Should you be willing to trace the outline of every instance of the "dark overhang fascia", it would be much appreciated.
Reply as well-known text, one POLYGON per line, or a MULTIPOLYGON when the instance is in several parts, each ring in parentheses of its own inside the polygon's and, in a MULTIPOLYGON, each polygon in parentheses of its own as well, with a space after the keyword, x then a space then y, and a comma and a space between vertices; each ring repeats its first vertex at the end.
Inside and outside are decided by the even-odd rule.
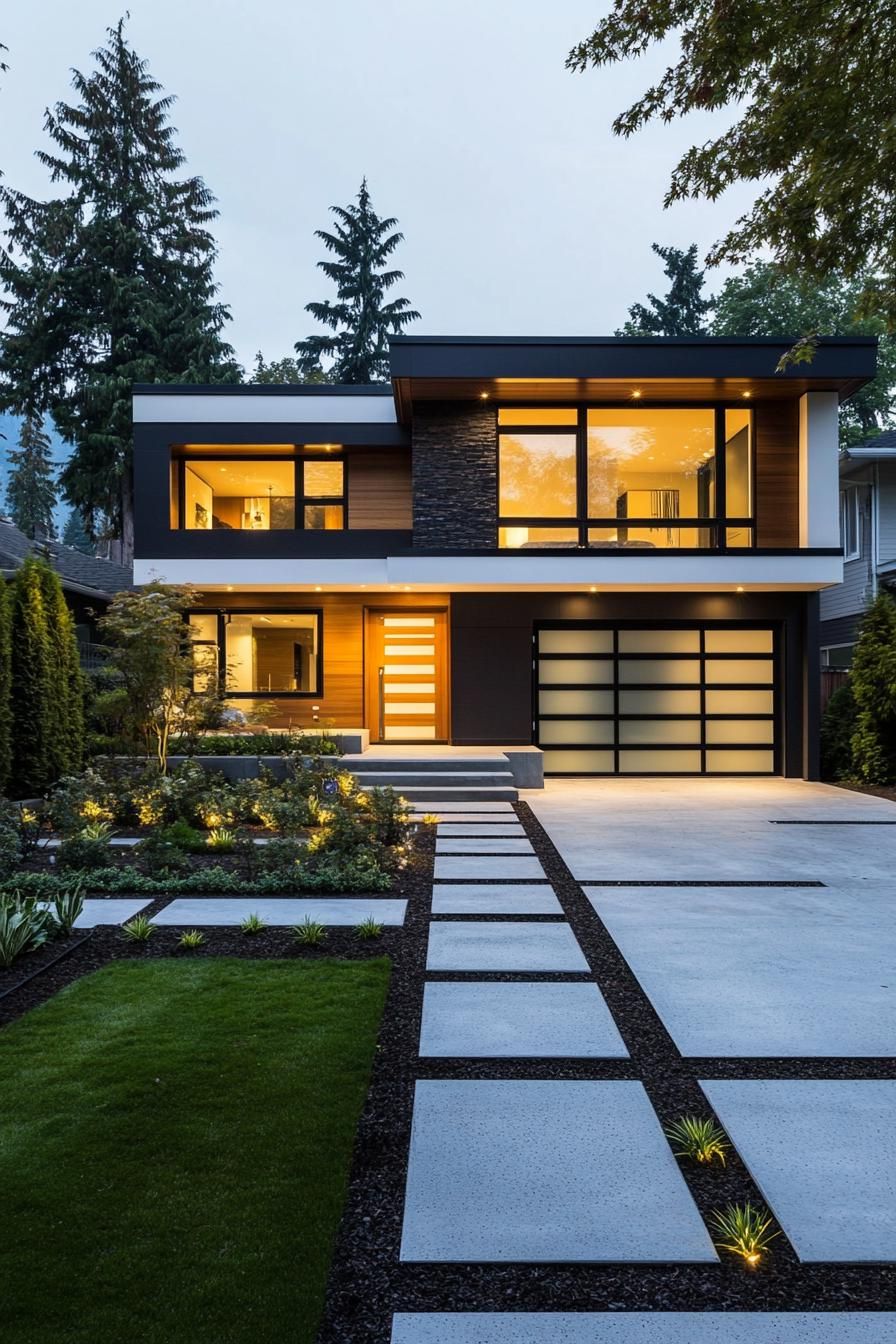
POLYGON ((426 397, 470 396, 470 384, 479 384, 488 395, 513 397, 512 379, 533 384, 568 384, 559 394, 569 398, 574 383, 589 385, 587 395, 602 381, 612 384, 654 381, 667 387, 670 382, 734 385, 748 382, 756 385, 756 395, 762 395, 764 381, 769 395, 797 396, 808 387, 836 390, 843 400, 876 375, 877 339, 863 336, 822 338, 811 363, 794 365, 782 373, 775 372, 779 358, 793 343, 784 338, 683 337, 679 338, 467 337, 399 336, 390 340, 390 361, 399 419, 406 420, 412 402, 426 383, 426 397))
POLYGON ((335 443, 348 447, 371 448, 410 447, 410 430, 399 423, 367 422, 202 422, 164 422, 150 421, 134 424, 135 445, 157 449, 184 445, 261 446, 265 445, 335 443))

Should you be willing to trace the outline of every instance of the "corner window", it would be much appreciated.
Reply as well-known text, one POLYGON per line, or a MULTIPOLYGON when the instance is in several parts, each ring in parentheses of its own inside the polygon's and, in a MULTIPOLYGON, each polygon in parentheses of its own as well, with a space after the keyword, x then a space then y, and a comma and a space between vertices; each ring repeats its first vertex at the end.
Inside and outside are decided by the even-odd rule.
POLYGON ((499 544, 500 548, 577 547, 600 549, 717 549, 753 546, 753 412, 743 408, 610 406, 582 408, 498 408, 499 544))
POLYGON ((220 675, 218 669, 223 669, 225 693, 230 696, 322 695, 322 662, 321 613, 316 611, 273 611, 249 612, 232 610, 220 613, 190 613, 189 621, 194 648, 196 690, 207 688, 210 677, 220 675))
POLYGON ((854 487, 849 487, 840 491, 840 530, 841 544, 844 554, 844 560, 852 560, 858 558, 860 553, 860 524, 858 490, 854 487))

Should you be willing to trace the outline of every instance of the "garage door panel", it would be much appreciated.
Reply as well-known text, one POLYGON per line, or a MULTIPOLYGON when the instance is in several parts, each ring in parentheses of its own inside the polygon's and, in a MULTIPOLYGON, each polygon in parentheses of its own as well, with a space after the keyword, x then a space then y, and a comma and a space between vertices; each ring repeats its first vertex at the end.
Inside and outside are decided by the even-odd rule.
POLYGON ((772 774, 775 769, 775 633, 770 627, 646 626, 596 622, 593 628, 556 626, 536 632, 537 734, 547 774, 772 774))
POLYGON ((568 690, 541 689, 539 693, 538 701, 540 715, 612 715, 614 711, 614 694, 612 690, 590 690, 586 689, 568 690))

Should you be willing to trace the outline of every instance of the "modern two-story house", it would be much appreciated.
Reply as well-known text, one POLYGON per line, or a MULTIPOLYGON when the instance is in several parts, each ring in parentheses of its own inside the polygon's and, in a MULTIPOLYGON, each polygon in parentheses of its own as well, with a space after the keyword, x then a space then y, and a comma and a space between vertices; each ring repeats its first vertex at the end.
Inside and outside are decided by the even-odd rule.
POLYGON ((203 597, 190 617, 200 676, 220 677, 235 705, 264 700, 279 724, 366 727, 374 744, 540 745, 546 773, 560 775, 812 775, 816 773, 819 593, 842 580, 836 408, 875 373, 875 342, 865 338, 824 340, 812 364, 775 374, 781 341, 713 339, 623 339, 433 338, 406 336, 392 340, 389 386, 137 387, 135 397, 136 582, 157 578, 197 585, 203 597))
POLYGON ((843 584, 823 591, 820 601, 820 643, 823 669, 850 669, 861 616, 867 604, 882 587, 891 589, 896 583, 896 431, 885 431, 871 440, 840 452, 840 532, 844 558, 843 584))

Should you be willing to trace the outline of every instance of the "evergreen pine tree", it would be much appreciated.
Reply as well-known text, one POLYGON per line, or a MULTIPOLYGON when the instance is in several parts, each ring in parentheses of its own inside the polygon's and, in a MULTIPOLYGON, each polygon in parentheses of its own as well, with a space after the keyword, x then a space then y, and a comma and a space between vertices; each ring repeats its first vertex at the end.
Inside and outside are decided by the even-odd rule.
POLYGON ((49 436, 43 430, 41 417, 31 412, 22 422, 19 437, 19 447, 8 449, 10 469, 6 490, 6 507, 17 527, 29 537, 33 539, 41 535, 52 537, 54 533, 53 511, 56 503, 55 476, 49 436))
POLYGON ((212 271, 217 249, 208 227, 217 215, 212 196, 201 179, 176 177, 185 161, 168 118, 172 102, 126 41, 123 19, 109 31, 107 45, 94 53, 96 68, 89 74, 73 73, 76 102, 49 109, 44 122, 53 148, 37 155, 64 194, 44 203, 3 188, 7 245, 0 258, 0 278, 7 291, 8 323, 1 364, 7 405, 15 411, 31 405, 51 412, 61 435, 75 447, 60 476, 64 494, 80 512, 91 536, 108 520, 125 563, 133 553, 131 386, 134 382, 238 382, 241 373, 220 333, 230 314, 217 300, 212 271))
POLYGON ((79 510, 74 508, 69 512, 64 525, 61 539, 64 544, 88 555, 94 555, 95 548, 88 535, 79 510))
POLYGON ((77 770, 81 763, 84 731, 83 708, 83 683, 74 622, 58 576, 48 563, 38 559, 37 564, 47 625, 47 635, 51 654, 50 679, 52 690, 48 716, 50 727, 47 750, 52 779, 77 770))
POLYGON ((356 204, 330 207, 336 218, 335 232, 315 231, 335 260, 322 260, 317 265, 337 287, 336 301, 308 302, 305 309, 333 334, 315 334, 296 344, 300 366, 310 382, 321 369, 321 358, 332 357, 333 363, 327 372, 333 382, 362 384, 385 380, 388 376, 388 337, 402 332, 404 327, 421 316, 404 297, 386 301, 386 292, 403 277, 403 271, 385 269, 385 263, 403 239, 401 232, 391 232, 398 221, 394 218, 380 219, 372 209, 366 179, 362 181, 356 204))
POLYGON ((703 296, 705 272, 697 268, 698 247, 694 243, 685 251, 672 247, 663 247, 654 243, 651 250, 665 262, 664 272, 671 284, 664 299, 651 294, 647 295, 648 307, 638 302, 629 308, 629 318, 617 335, 659 335, 668 337, 707 334, 706 316, 713 306, 712 298, 703 296))
POLYGON ((12 759, 11 736, 11 705, 10 701, 11 683, 11 594, 9 586, 0 580, 0 794, 6 793, 10 780, 12 759))
POLYGON ((54 780, 50 746, 55 715, 50 703, 53 691, 50 643, 38 560, 28 556, 19 568, 12 584, 11 613, 11 685, 10 696, 13 793, 20 798, 41 795, 54 780))
POLYGON ((850 682, 857 712, 852 741, 852 765, 857 777, 869 784, 888 784, 896 780, 896 604, 887 593, 881 592, 869 605, 863 617, 855 650, 850 682))
POLYGON ((265 362, 262 352, 258 351, 255 358, 255 365, 249 381, 254 384, 270 385, 275 384, 318 384, 330 382, 329 377, 319 365, 313 368, 304 368, 298 359, 290 357, 265 362))

